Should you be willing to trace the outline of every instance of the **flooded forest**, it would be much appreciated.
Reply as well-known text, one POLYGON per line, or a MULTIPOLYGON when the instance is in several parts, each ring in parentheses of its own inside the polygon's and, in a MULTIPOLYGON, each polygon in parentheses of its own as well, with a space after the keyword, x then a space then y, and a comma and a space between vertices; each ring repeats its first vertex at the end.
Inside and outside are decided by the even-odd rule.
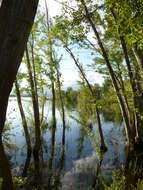
POLYGON ((37 0, 0 0, 0 190, 143 190, 143 0, 37 0))

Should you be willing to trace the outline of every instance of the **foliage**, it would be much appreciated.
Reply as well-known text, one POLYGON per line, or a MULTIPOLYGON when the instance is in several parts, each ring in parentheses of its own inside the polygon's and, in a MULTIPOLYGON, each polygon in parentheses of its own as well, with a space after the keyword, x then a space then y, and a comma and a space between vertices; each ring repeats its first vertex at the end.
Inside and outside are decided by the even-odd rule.
POLYGON ((143 190, 143 180, 138 179, 138 180, 135 185, 134 185, 127 183, 126 178, 122 173, 121 171, 117 171, 115 172, 114 172, 112 177, 112 181, 111 185, 108 185, 104 184, 105 188, 105 190, 143 190))

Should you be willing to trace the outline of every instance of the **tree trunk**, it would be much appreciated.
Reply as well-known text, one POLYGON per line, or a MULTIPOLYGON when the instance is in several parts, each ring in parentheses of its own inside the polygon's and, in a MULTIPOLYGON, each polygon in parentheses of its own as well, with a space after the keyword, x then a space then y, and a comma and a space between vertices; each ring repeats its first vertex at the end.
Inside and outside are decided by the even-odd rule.
POLYGON ((124 104, 122 97, 120 93, 120 91, 115 77, 113 69, 109 60, 108 55, 104 47, 98 32, 93 22, 89 13, 88 9, 84 0, 80 0, 82 4, 84 7, 86 15, 86 18, 87 20, 90 24, 97 39, 98 44, 102 52, 102 55, 106 63, 110 76, 113 86, 115 90, 120 107, 121 111, 125 126, 126 134, 126 136, 128 144, 130 144, 131 136, 130 126, 129 123, 128 118, 124 104))
POLYGON ((33 33, 32 36, 32 43, 30 44, 31 48, 32 63, 33 75, 33 79, 34 87, 35 95, 37 103, 38 109, 39 107, 38 95, 37 84, 36 71, 35 66, 34 53, 34 42, 33 33))
POLYGON ((56 108, 55 101, 56 103, 55 89, 54 81, 51 81, 52 89, 52 127, 55 128, 56 128, 56 109, 55 106, 56 108))
POLYGON ((119 75, 119 79, 117 76, 116 79, 117 81, 121 90, 122 95, 125 107, 129 122, 130 127, 132 124, 130 110, 128 102, 128 99, 126 94, 124 82, 122 76, 122 72, 119 64, 117 62, 118 71, 119 75))
POLYGON ((27 177, 27 172, 30 165, 31 155, 31 151, 28 151, 27 149, 27 154, 26 159, 22 173, 22 177, 27 177))
POLYGON ((41 112, 40 125, 42 125, 44 118, 44 114, 45 102, 46 102, 44 92, 44 90, 42 86, 42 91, 41 89, 43 96, 42 98, 44 99, 42 99, 41 112))
MULTIPOLYGON (((143 111, 142 106, 143 106, 142 101, 141 102, 139 96, 136 82, 137 82, 136 78, 136 74, 133 75, 133 69, 132 71, 131 66, 128 54, 126 45, 125 41, 123 37, 120 37, 121 43, 125 57, 126 62, 128 70, 129 77, 130 79, 131 87, 133 95, 134 114, 135 118, 135 122, 136 138, 135 136, 137 142, 138 141, 142 141, 143 143, 143 136, 142 138, 143 132, 140 131, 143 130, 143 122, 141 118, 140 118, 143 113, 143 111), (142 105, 141 107, 140 104, 142 104, 142 105)), ((133 130, 133 136, 134 134, 134 128, 133 130)), ((134 72, 136 72, 135 70, 134 72)))
MULTIPOLYGON (((122 36, 120 32, 120 28, 118 28, 118 32, 120 39, 121 44, 123 51, 126 63, 128 71, 128 76, 129 74, 130 81, 133 97, 134 114, 134 118, 135 122, 134 121, 134 126, 131 125, 130 127, 132 132, 132 138, 134 138, 133 142, 134 141, 142 141, 143 143, 143 119, 142 121, 141 117, 143 114, 143 105, 142 97, 140 97, 140 92, 138 90, 138 84, 140 83, 137 76, 135 66, 133 71, 133 67, 132 69, 131 65, 130 61, 126 44, 124 37, 122 36)), ((112 8, 111 10, 112 14, 116 22, 116 14, 112 8)))
POLYGON ((107 148, 104 141, 104 138, 102 130, 100 115, 96 100, 96 96, 88 80, 87 79, 87 78, 82 68, 79 64, 71 50, 66 46, 65 47, 67 51, 71 56, 74 61, 75 64, 79 70, 87 85, 92 96, 94 100, 95 106, 96 104, 95 109, 96 115, 98 126, 100 136, 101 144, 101 150, 103 151, 107 151, 107 148))
POLYGON ((66 127, 65 122, 65 116, 64 103, 61 90, 61 86, 59 72, 57 67, 57 78, 58 88, 60 100, 62 112, 62 116, 63 126, 63 130, 62 141, 62 145, 66 144, 65 143, 65 131, 66 127))
POLYGON ((5 122, 8 99, 10 93, 20 64, 23 56, 24 51, 32 26, 36 12, 38 3, 38 0, 3 0, 0 9, 0 143, 2 142, 2 138, 1 137, 5 122))
POLYGON ((143 49, 142 51, 137 49, 137 47, 132 47, 132 49, 138 64, 142 70, 143 72, 143 49))
POLYGON ((31 151, 31 146, 30 135, 29 135, 27 123, 25 115, 22 104, 20 90, 19 89, 19 85, 17 81, 17 78, 15 81, 16 97, 17 95, 18 106, 20 111, 22 122, 23 127, 25 135, 27 146, 28 151, 31 151))
POLYGON ((48 52, 50 68, 50 76, 52 91, 52 126, 54 129, 55 131, 56 127, 56 118, 55 113, 56 115, 55 108, 56 97, 55 94, 55 89, 54 74, 54 67, 53 52, 53 48, 52 50, 53 46, 52 48, 53 45, 51 36, 50 31, 50 25, 48 12, 48 8, 46 0, 45 1, 46 14, 47 18, 46 17, 47 24, 46 22, 47 26, 47 29, 49 33, 48 40, 48 45, 49 47, 48 52))
POLYGON ((4 151, 4 148, 2 144, 0 146, 0 178, 2 179, 1 190, 14 190, 13 184, 11 171, 10 168, 10 164, 8 159, 4 151))
POLYGON ((38 153, 41 145, 41 141, 40 137, 41 139, 40 130, 40 124, 39 109, 37 102, 37 98, 36 98, 34 85, 32 73, 31 62, 30 64, 29 53, 27 47, 26 48, 26 54, 27 62, 27 66, 29 77, 30 84, 31 90, 31 95, 33 107, 34 116, 35 132, 35 143, 34 152, 37 153, 38 153))

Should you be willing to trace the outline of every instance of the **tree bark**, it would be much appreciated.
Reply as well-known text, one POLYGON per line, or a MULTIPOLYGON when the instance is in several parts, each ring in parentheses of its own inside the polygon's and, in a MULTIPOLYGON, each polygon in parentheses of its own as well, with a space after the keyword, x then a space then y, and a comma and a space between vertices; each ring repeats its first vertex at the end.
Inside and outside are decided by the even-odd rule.
POLYGON ((142 51, 137 49, 137 47, 132 47, 132 49, 138 64, 142 70, 143 72, 143 49, 142 51))
MULTIPOLYGON (((139 83, 136 72, 136 69, 131 67, 131 65, 130 61, 126 44, 124 37, 122 36, 120 32, 120 28, 118 28, 118 32, 120 39, 121 44, 123 51, 126 63, 128 71, 128 76, 129 74, 130 81, 133 97, 134 115, 134 124, 130 125, 130 126, 132 133, 132 138, 134 138, 134 142, 136 139, 136 143, 138 141, 142 141, 143 143, 143 119, 142 121, 141 117, 143 114, 143 105, 142 96, 141 98, 138 89, 138 84, 136 83, 139 83), (132 126, 133 125, 135 126, 132 126)), ((112 14, 116 22, 116 14, 112 8, 111 10, 112 14)))
POLYGON ((5 153, 4 148, 2 143, 0 146, 0 178, 2 179, 1 190, 14 190, 13 182, 12 177, 11 171, 10 168, 10 164, 8 159, 5 153))
POLYGON ((65 131, 66 127, 65 122, 65 114, 64 103, 62 95, 61 86, 59 72, 58 68, 56 69, 57 71, 57 78, 58 88, 60 100, 62 113, 63 128, 62 143, 63 146, 65 143, 65 131))
POLYGON ((54 81, 51 81, 52 89, 52 127, 55 128, 56 128, 56 105, 55 104, 56 102, 55 89, 54 81))
POLYGON ((0 9, 0 142, 2 142, 2 138, 1 137, 5 122, 7 106, 8 102, 9 95, 11 91, 20 64, 23 56, 24 51, 32 26, 36 12, 38 3, 38 0, 3 0, 0 9))
POLYGON ((128 118, 124 104, 122 97, 120 93, 120 91, 115 77, 113 69, 109 60, 108 55, 105 49, 101 39, 98 32, 90 15, 88 9, 84 0, 80 0, 85 10, 86 15, 85 15, 87 20, 90 24, 97 39, 98 44, 102 52, 102 55, 106 63, 110 76, 112 83, 116 93, 117 97, 121 110, 122 116, 124 121, 126 133, 126 136, 128 144, 130 144, 131 136, 130 126, 129 123, 128 118))
POLYGON ((40 124, 39 109, 37 102, 37 98, 36 97, 34 83, 32 74, 32 70, 30 61, 29 54, 27 47, 26 46, 26 50, 27 66, 28 72, 30 84, 31 90, 31 95, 33 107, 34 116, 35 132, 35 145, 34 150, 35 154, 38 153, 41 145, 41 141, 40 128, 40 124))
POLYGON ((27 123, 24 111, 22 104, 20 90, 19 89, 19 85, 17 79, 15 81, 16 97, 17 95, 18 106, 20 111, 22 122, 23 127, 25 135, 27 145, 28 153, 30 151, 31 153, 31 146, 30 135, 29 135, 27 123))
POLYGON ((45 1, 46 14, 47 18, 46 17, 47 24, 46 22, 47 26, 47 29, 49 33, 48 38, 48 45, 49 47, 48 52, 50 68, 50 77, 52 92, 52 126, 54 129, 55 131, 56 127, 56 113, 55 108, 56 104, 55 106, 56 101, 55 90, 54 72, 54 67, 53 52, 53 47, 51 46, 53 46, 50 30, 50 24, 49 19, 48 8, 46 0, 45 1))

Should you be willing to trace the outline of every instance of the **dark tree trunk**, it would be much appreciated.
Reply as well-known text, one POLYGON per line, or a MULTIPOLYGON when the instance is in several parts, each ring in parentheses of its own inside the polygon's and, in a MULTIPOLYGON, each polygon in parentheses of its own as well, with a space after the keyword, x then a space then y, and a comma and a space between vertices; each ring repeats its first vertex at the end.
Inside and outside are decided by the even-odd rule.
POLYGON ((29 77, 30 84, 31 90, 31 95, 33 107, 34 116, 35 132, 35 145, 34 150, 35 154, 37 151, 38 153, 41 145, 40 125, 39 109, 37 102, 37 98, 36 97, 34 83, 32 73, 31 63, 30 62, 28 49, 26 47, 26 54, 27 62, 27 66, 29 77))
MULTIPOLYGON (((128 54, 126 45, 125 41, 123 37, 120 37, 121 43, 125 57, 126 62, 128 70, 128 72, 130 79, 131 86, 133 94, 133 101, 134 109, 135 123, 136 137, 136 141, 142 141, 143 143, 143 120, 141 118, 142 113, 143 115, 143 110, 142 105, 143 107, 142 98, 142 96, 140 99, 140 95, 138 93, 137 85, 136 74, 133 74, 133 68, 132 70, 128 54), (140 106, 141 104, 142 106, 140 106)), ((133 130, 133 136, 134 134, 134 128, 133 130)), ((136 72, 135 70, 134 72, 136 72)))
POLYGON ((63 128, 62 143, 63 146, 65 143, 65 131, 66 127, 65 122, 65 114, 64 103, 62 95, 61 86, 59 72, 57 67, 57 79, 58 87, 59 95, 61 106, 62 114, 63 128))
POLYGON ((32 41, 30 45, 31 46, 31 50, 32 62, 33 76, 34 90, 37 103, 38 109, 39 107, 38 95, 37 84, 36 71, 35 66, 34 53, 34 42, 33 33, 32 35, 32 41))
POLYGON ((110 76, 111 80, 117 96, 118 101, 120 106, 123 119, 125 124, 126 136, 128 144, 130 144, 131 137, 131 133, 128 117, 126 112, 126 108, 125 107, 124 102, 120 93, 120 90, 117 83, 116 78, 114 74, 114 72, 108 57, 108 55, 105 49, 101 39, 98 32, 90 15, 88 9, 84 0, 80 0, 82 4, 84 7, 86 15, 86 18, 87 20, 90 24, 97 39, 98 44, 102 52, 102 55, 106 63, 110 76))
POLYGON ((51 133, 51 138, 50 153, 50 157, 48 161, 48 172, 49 170, 48 174, 47 185, 47 189, 52 189, 51 185, 52 175, 53 162, 54 158, 55 150, 55 130, 56 132, 55 128, 52 128, 51 133))
POLYGON ((52 126, 54 129, 55 131, 56 127, 56 115, 55 108, 56 104, 55 106, 56 100, 55 91, 54 72, 54 67, 53 52, 53 48, 52 50, 53 46, 52 48, 53 45, 51 36, 50 31, 50 25, 48 12, 48 8, 46 0, 45 1, 46 15, 47 19, 46 17, 47 24, 46 22, 47 26, 47 31, 49 32, 48 41, 48 47, 49 45, 48 53, 49 57, 50 71, 51 89, 52 87, 52 126))
MULTIPOLYGON (((143 143, 143 120, 141 118, 143 114, 143 105, 142 96, 140 96, 140 92, 137 90, 141 88, 140 87, 138 84, 141 82, 138 80, 136 69, 135 67, 132 67, 130 61, 126 44, 124 37, 122 36, 120 31, 120 27, 118 28, 118 32, 120 39, 120 40, 124 55, 128 71, 128 75, 129 75, 131 87, 133 95, 133 99, 134 113, 134 124, 133 122, 130 126, 132 133, 132 138, 135 140, 132 140, 137 142, 135 143, 139 143, 139 141, 142 141, 143 143), (135 126, 132 126, 133 125, 135 126)), ((111 10, 112 14, 116 22, 116 14, 112 8, 111 10)), ((143 63, 143 55, 142 57, 142 65, 143 63)), ((136 51, 135 48, 134 51, 136 51)), ((141 62, 140 65, 141 67, 141 62)))
POLYGON ((7 106, 8 102, 9 95, 11 91, 14 81, 16 78, 17 71, 21 62, 26 44, 30 33, 36 12, 38 3, 38 0, 3 0, 0 9, 0 142, 2 142, 1 137, 5 122, 7 106))
POLYGON ((132 123, 131 118, 130 110, 128 100, 125 89, 125 85, 122 77, 122 73, 119 63, 117 63, 117 65, 119 77, 116 77, 116 79, 118 83, 121 90, 122 95, 123 97, 124 103, 126 110, 127 115, 128 117, 130 127, 131 125, 131 121, 132 123))
POLYGON ((1 190, 14 190, 13 184, 12 177, 10 169, 10 164, 6 155, 5 154, 3 145, 1 143, 0 148, 0 178, 2 179, 1 190))
POLYGON ((22 177, 27 177, 27 171, 30 165, 31 155, 31 151, 27 150, 27 155, 26 159, 22 173, 22 177))
POLYGON ((42 99, 41 112, 40 125, 44 124, 43 123, 44 118, 44 114, 45 102, 44 89, 42 86, 42 93, 44 97, 44 99, 42 99))
POLYGON ((55 128, 56 128, 56 104, 55 106, 56 101, 55 90, 55 86, 54 81, 51 81, 52 89, 52 127, 55 128))
POLYGON ((27 123, 25 115, 22 104, 20 90, 19 89, 19 85, 17 81, 17 78, 15 81, 16 97, 17 95, 18 106, 20 111, 22 122, 23 127, 25 135, 27 146, 28 151, 31 151, 31 146, 30 135, 29 135, 27 123))

